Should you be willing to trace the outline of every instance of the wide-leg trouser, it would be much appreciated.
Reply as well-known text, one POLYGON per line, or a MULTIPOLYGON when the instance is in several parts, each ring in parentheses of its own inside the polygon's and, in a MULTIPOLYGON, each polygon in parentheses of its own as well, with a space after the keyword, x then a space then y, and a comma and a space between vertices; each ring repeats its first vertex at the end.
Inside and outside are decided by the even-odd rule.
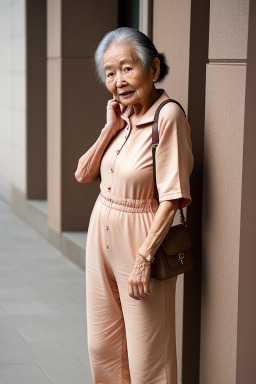
POLYGON ((164 384, 177 384, 177 370, 175 324, 175 295, 177 276, 173 278, 162 281, 150 278, 150 286, 152 293, 147 297, 137 300, 130 297, 128 293, 128 277, 133 266, 137 251, 146 237, 157 209, 157 203, 155 199, 134 200, 120 198, 110 201, 101 192, 95 203, 91 216, 87 235, 86 254, 86 298, 87 320, 87 336, 89 356, 93 379, 95 384, 131 384, 164 384))

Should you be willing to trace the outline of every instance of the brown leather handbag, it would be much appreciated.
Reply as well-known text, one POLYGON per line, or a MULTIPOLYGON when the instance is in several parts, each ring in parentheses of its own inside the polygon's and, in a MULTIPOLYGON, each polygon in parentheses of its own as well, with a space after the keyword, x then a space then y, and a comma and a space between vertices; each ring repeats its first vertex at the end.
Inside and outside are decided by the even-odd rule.
MULTIPOLYGON (((154 255, 151 265, 151 274, 150 276, 159 280, 164 280, 186 272, 192 268, 195 264, 195 259, 192 247, 192 241, 191 236, 187 228, 187 225, 182 208, 179 208, 181 220, 182 224, 171 226, 166 236, 154 255)), ((153 159, 154 181, 154 195, 157 199, 159 204, 159 199, 156 182, 155 152, 159 142, 158 123, 159 114, 162 107, 169 102, 174 102, 179 105, 186 117, 186 114, 182 106, 175 100, 171 99, 167 99, 160 104, 157 109, 154 117, 154 121, 152 129, 152 149, 153 159)))

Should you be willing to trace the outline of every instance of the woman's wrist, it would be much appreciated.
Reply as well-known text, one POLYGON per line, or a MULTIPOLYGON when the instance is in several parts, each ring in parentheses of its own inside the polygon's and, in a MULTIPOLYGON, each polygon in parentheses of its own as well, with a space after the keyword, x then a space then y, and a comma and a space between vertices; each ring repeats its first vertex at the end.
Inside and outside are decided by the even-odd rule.
POLYGON ((110 130, 114 132, 112 133, 116 133, 116 124, 110 123, 111 122, 106 122, 106 123, 103 129, 108 130, 110 130))
POLYGON ((136 252, 138 253, 138 255, 148 262, 151 263, 154 261, 154 258, 152 258, 151 254, 146 255, 148 256, 143 255, 140 251, 136 252))

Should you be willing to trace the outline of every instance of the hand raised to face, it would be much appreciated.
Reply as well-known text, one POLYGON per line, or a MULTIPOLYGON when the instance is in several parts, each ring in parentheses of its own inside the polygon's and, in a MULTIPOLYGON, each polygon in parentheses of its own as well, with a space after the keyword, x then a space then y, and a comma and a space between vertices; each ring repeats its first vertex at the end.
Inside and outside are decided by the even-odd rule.
POLYGON ((113 96, 113 99, 109 100, 107 104, 107 114, 106 118, 107 120, 107 124, 113 127, 114 127, 115 131, 117 131, 123 127, 125 123, 123 119, 121 118, 121 114, 125 112, 127 106, 124 106, 122 103, 118 102, 113 96))

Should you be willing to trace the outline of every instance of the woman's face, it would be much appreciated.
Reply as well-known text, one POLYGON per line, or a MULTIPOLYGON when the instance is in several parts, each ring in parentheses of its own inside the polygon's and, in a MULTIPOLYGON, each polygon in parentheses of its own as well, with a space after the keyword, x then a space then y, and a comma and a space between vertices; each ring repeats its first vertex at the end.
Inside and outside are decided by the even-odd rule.
POLYGON ((146 72, 141 61, 137 55, 135 49, 131 43, 126 43, 113 43, 103 55, 103 65, 105 73, 105 83, 107 88, 115 97, 117 101, 127 106, 132 105, 139 104, 143 105, 149 96, 153 86, 153 80, 156 75, 154 68, 156 58, 154 59, 153 64, 146 72), (122 93, 128 93, 126 95, 122 93))

